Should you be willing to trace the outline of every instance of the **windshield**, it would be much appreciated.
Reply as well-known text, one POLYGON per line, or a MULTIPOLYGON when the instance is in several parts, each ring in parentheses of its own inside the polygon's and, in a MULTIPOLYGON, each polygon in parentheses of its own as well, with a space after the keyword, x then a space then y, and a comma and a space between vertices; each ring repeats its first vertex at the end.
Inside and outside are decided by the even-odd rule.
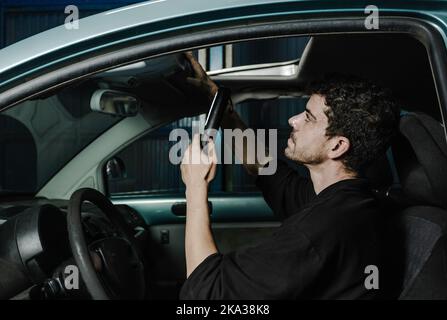
POLYGON ((90 98, 93 90, 90 86, 81 84, 38 99, 26 101, 0 113, 0 195, 11 194, 35 194, 63 167, 84 148, 108 129, 123 118, 115 116, 91 111, 90 106, 90 98))

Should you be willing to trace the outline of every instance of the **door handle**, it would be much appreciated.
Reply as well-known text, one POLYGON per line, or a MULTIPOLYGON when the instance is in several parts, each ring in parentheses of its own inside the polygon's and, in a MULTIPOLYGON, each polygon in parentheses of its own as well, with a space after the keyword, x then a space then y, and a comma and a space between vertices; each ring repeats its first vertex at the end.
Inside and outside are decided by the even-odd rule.
MULTIPOLYGON (((177 216, 186 216, 186 201, 182 201, 184 202, 177 202, 172 205, 171 208, 172 213, 177 216)), ((209 216, 210 214, 211 216, 213 207, 212 206, 212 202, 210 201, 208 201, 209 216)))

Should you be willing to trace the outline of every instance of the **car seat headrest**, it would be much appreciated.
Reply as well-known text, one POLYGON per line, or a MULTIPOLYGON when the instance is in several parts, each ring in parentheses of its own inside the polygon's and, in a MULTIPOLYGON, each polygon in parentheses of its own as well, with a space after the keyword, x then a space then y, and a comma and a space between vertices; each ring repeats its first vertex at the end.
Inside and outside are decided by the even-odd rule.
POLYGON ((403 192, 407 198, 414 202, 422 204, 429 204, 447 208, 447 144, 444 127, 439 122, 427 115, 419 113, 411 113, 401 117, 399 128, 399 133, 393 142, 392 149, 397 171, 403 192))

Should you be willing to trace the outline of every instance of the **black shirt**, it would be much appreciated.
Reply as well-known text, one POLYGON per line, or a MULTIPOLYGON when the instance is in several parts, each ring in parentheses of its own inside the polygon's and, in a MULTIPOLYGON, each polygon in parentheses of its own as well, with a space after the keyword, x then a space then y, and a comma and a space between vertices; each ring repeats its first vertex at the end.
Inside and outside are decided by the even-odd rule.
POLYGON ((257 245, 239 250, 225 255, 218 253, 210 255, 194 270, 184 284, 180 293, 180 299, 366 299, 380 297, 380 290, 365 288, 365 280, 369 274, 365 273, 365 268, 370 265, 377 266, 380 278, 381 259, 380 255, 381 241, 381 214, 379 206, 372 194, 367 179, 352 179, 340 181, 315 194, 311 180, 301 176, 279 159, 276 174, 269 176, 258 176, 256 183, 262 191, 267 203, 283 222, 274 234, 257 245))

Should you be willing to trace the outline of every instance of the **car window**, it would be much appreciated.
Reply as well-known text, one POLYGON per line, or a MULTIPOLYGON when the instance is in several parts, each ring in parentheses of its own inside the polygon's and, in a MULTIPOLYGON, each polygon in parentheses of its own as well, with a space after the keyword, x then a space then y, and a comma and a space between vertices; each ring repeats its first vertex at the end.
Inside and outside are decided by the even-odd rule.
POLYGON ((181 179, 180 171, 178 165, 172 164, 169 160, 169 150, 178 142, 174 141, 169 141, 169 135, 172 130, 177 129, 184 129, 191 135, 191 129, 192 121, 199 121, 199 117, 187 117, 167 124, 153 131, 134 142, 115 155, 113 159, 118 161, 121 169, 120 174, 116 175, 110 172, 110 163, 106 164, 104 169, 107 179, 107 185, 110 195, 126 193, 161 193, 176 194, 184 191, 185 189, 181 179))

